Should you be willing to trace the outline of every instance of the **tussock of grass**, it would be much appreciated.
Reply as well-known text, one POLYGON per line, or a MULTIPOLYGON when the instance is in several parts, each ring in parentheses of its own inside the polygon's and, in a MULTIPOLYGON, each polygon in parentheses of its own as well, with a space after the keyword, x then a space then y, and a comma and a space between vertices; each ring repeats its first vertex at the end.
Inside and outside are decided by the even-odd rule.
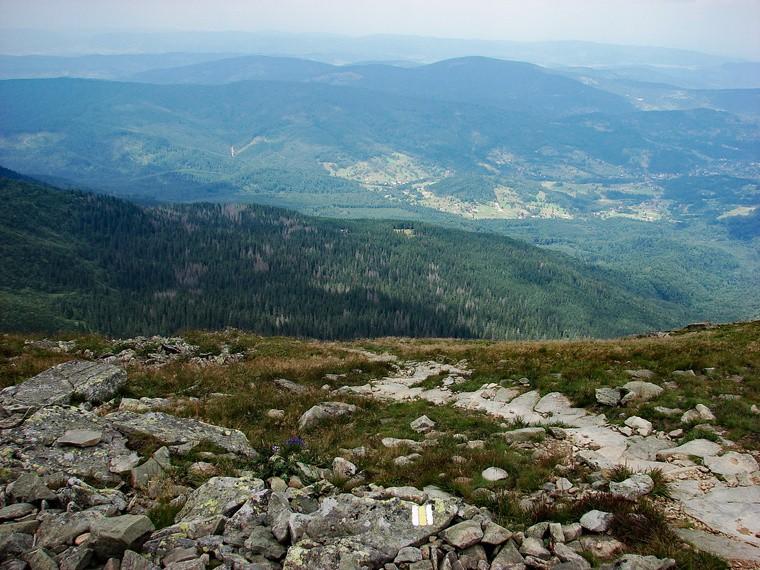
POLYGON ((158 530, 173 525, 176 514, 181 510, 181 506, 172 505, 168 502, 158 502, 155 506, 148 511, 147 515, 153 523, 157 531, 158 530))
POLYGON ((672 497, 670 485, 663 471, 658 468, 647 470, 647 474, 653 479, 654 486, 650 494, 653 497, 668 499, 672 497))
POLYGON ((609 476, 609 480, 615 482, 621 482, 627 479, 635 472, 626 465, 619 465, 611 469, 609 476))
POLYGON ((681 439, 679 443, 683 444, 693 440, 700 439, 704 439, 715 442, 720 442, 720 437, 714 432, 709 430, 697 428, 692 428, 687 431, 681 439))

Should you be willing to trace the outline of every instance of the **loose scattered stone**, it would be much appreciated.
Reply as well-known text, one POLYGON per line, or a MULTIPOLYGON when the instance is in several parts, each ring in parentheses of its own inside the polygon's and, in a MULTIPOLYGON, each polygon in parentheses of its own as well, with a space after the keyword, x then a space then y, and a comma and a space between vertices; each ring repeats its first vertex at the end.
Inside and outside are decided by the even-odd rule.
POLYGON ((596 400, 599 404, 612 407, 616 407, 620 404, 622 397, 622 393, 619 389, 607 387, 603 387, 595 389, 595 396, 596 400))
POLYGON ((554 554, 563 562, 570 562, 575 564, 579 568, 590 568, 591 566, 582 556, 566 545, 561 543, 556 543, 553 547, 554 554))
POLYGON ((423 433, 427 432, 431 430, 435 427, 436 423, 427 416, 423 415, 410 423, 410 427, 415 431, 419 433, 423 433))
POLYGON ((193 476, 203 478, 212 477, 217 474, 218 471, 216 466, 208 462, 200 461, 191 464, 188 468, 188 473, 193 476))
POLYGON ((520 570, 525 568, 525 561, 514 542, 515 541, 510 540, 503 546, 491 564, 491 570, 520 570))
POLYGON ((582 527, 592 532, 599 533, 607 532, 614 518, 614 514, 597 510, 593 510, 586 513, 581 517, 580 522, 582 527))
POLYGON ((483 532, 480 523, 475 521, 465 521, 448 528, 441 533, 443 538, 451 545, 461 549, 467 548, 480 542, 483 537, 483 532))
POLYGON ((6 521, 18 519, 34 513, 37 511, 36 507, 29 503, 16 503, 18 504, 9 505, 0 509, 0 521, 6 521))
POLYGON ((349 461, 341 457, 335 457, 332 463, 332 469, 335 476, 342 479, 349 479, 355 475, 358 470, 356 465, 349 461))
POLYGON ((285 411, 280 409, 270 409, 266 411, 266 416, 271 419, 276 420, 282 420, 285 416, 285 411))
POLYGON ((639 434, 645 437, 651 434, 653 430, 653 426, 651 422, 637 416, 631 416, 624 421, 625 425, 631 428, 636 430, 639 434))
POLYGON ((509 475, 504 469, 497 467, 490 467, 482 471, 481 476, 487 481, 494 482, 502 480, 507 479, 509 475))
POLYGON ((40 477, 34 473, 24 473, 16 479, 13 483, 9 484, 6 490, 8 495, 18 502, 24 502, 33 503, 44 500, 54 500, 56 496, 44 483, 40 477))
POLYGON ((101 431, 87 430, 68 430, 55 442, 59 445, 70 445, 78 447, 91 447, 96 445, 101 441, 103 434, 101 431))
POLYGON ((697 404, 695 408, 684 413, 681 418, 681 422, 686 424, 701 421, 709 422, 715 420, 715 417, 711 410, 706 406, 702 404, 697 404))
POLYGON ((597 558, 604 559, 609 559, 621 553, 625 549, 624 544, 612 537, 601 535, 585 535, 580 538, 580 542, 583 549, 597 558))
POLYGON ((532 556, 536 558, 545 559, 551 558, 551 552, 544 547, 543 541, 538 538, 532 537, 526 537, 519 549, 519 552, 524 556, 532 556))
POLYGON ((648 380, 654 377, 656 375, 653 371, 646 369, 637 369, 635 370, 625 370, 624 372, 629 376, 635 379, 639 379, 648 380))
POLYGON ((643 473, 639 473, 634 475, 621 482, 610 482, 609 487, 611 493, 616 496, 632 501, 650 493, 654 487, 654 483, 652 479, 648 474, 643 473))
POLYGON ((307 391, 309 387, 302 385, 298 384, 290 380, 282 378, 273 379, 273 383, 289 392, 298 393, 303 393, 307 391))
POLYGON ((418 562, 422 560, 422 553, 419 548, 411 547, 405 547, 400 549, 397 555, 394 560, 394 564, 418 562))
POLYGON ((628 392, 622 399, 622 404, 626 404, 632 401, 648 401, 656 398, 661 395, 664 390, 663 388, 653 383, 639 380, 626 383, 621 387, 628 392))
POLYGON ((676 561, 672 559, 659 559, 653 556, 644 556, 632 554, 626 554, 616 561, 613 566, 613 570, 668 570, 676 567, 676 561))
POLYGON ((332 420, 349 416, 354 413, 357 409, 355 405, 339 402, 323 402, 314 406, 305 412, 299 419, 299 429, 304 430, 309 429, 326 420, 332 420))
POLYGON ((126 549, 139 545, 139 541, 154 530, 153 524, 147 516, 141 515, 123 515, 109 518, 103 518, 94 522, 91 527, 91 535, 89 543, 95 552, 102 558, 110 556, 121 556, 126 549))

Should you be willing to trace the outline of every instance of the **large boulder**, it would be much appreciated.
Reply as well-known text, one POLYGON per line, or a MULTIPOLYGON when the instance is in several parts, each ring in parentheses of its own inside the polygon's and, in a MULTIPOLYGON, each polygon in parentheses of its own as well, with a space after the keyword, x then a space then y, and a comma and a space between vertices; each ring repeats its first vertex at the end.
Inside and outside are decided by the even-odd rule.
POLYGON ((355 405, 339 402, 323 402, 312 407, 301 416, 299 420, 299 430, 305 430, 311 428, 324 421, 328 420, 332 420, 353 414, 358 409, 355 405))
POLYGON ((176 522, 198 519, 207 519, 219 515, 230 516, 248 500, 251 496, 265 488, 265 483, 260 479, 244 477, 213 477, 195 490, 189 497, 185 505, 175 518, 176 522))
POLYGON ((443 531, 441 535, 448 543, 457 548, 462 549, 469 547, 480 542, 484 534, 479 522, 472 520, 467 520, 452 526, 443 531))
POLYGON ((621 390, 616 388, 604 387, 595 389, 595 399, 599 404, 612 407, 619 406, 622 396, 621 390))
POLYGON ((115 483, 120 481, 116 466, 137 455, 126 447, 127 441, 123 434, 98 415, 78 408, 67 406, 48 406, 37 410, 22 424, 13 429, 0 431, 0 443, 14 450, 12 462, 24 470, 45 473, 61 472, 74 477, 93 480, 102 483, 115 483), (96 432, 101 435, 96 444, 85 447, 70 444, 72 432, 96 432))
POLYGON ((457 511, 456 503, 439 500, 430 505, 431 520, 412 517, 413 509, 427 509, 414 503, 397 499, 379 500, 346 494, 322 499, 319 510, 309 515, 299 515, 304 538, 289 548, 284 564, 284 570, 310 570, 316 568, 351 568, 364 566, 378 567, 385 563, 391 562, 402 548, 420 544, 449 526, 457 511))
POLYGON ((154 525, 146 515, 124 515, 114 517, 99 519, 92 523, 90 531, 91 535, 88 541, 88 546, 92 548, 96 554, 102 558, 107 558, 111 556, 120 556, 128 549, 140 546, 141 541, 154 531, 154 525))
POLYGON ((607 532, 614 518, 612 513, 597 510, 593 510, 584 514, 580 519, 580 523, 583 528, 592 532, 597 533, 607 532))
POLYGON ((64 405, 76 400, 82 400, 94 403, 100 403, 110 400, 127 381, 126 372, 121 368, 108 364, 83 361, 70 361, 51 368, 20 384, 3 389, 0 393, 0 407, 12 412, 17 411, 26 412, 53 405, 64 405))
POLYGON ((181 418, 162 412, 151 412, 143 414, 123 411, 118 411, 104 417, 108 422, 122 432, 129 436, 149 437, 161 444, 169 447, 177 453, 187 453, 200 444, 213 444, 229 452, 251 458, 255 458, 257 453, 250 445, 245 435, 239 430, 223 428, 190 418, 181 418))
POLYGON ((31 472, 27 472, 22 474, 13 482, 8 485, 6 489, 6 494, 18 503, 22 504, 39 502, 43 500, 54 500, 56 496, 45 484, 43 480, 35 473, 31 472))

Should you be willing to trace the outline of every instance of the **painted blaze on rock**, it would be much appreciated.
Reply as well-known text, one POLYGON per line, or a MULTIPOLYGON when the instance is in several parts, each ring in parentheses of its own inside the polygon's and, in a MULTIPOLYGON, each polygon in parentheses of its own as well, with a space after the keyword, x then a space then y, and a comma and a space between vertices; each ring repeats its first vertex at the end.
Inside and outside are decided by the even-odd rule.
POLYGON ((284 570, 310 570, 316 568, 345 568, 367 566, 376 567, 393 560, 401 548, 419 544, 448 527, 456 514, 457 508, 454 502, 436 501, 432 504, 433 518, 432 523, 425 526, 413 526, 411 511, 417 504, 397 499, 381 500, 345 494, 329 497, 322 500, 319 510, 303 518, 306 539, 299 541, 289 549, 284 565, 284 570))

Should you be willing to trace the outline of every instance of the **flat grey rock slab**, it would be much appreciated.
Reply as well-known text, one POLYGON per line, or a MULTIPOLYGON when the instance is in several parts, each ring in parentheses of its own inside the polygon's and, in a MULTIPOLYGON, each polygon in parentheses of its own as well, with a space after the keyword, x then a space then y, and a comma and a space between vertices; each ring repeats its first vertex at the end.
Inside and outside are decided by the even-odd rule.
POLYGON ((758 462, 749 454, 730 451, 720 456, 712 456, 705 458, 704 463, 713 473, 724 476, 728 476, 753 473, 758 471, 758 462))
POLYGON ((715 535, 698 529, 674 529, 679 537, 686 542, 691 544, 700 550, 710 553, 730 561, 745 561, 760 562, 760 548, 750 545, 745 542, 719 535, 715 535))
POLYGON ((112 413, 103 418, 117 429, 127 435, 147 436, 153 438, 163 445, 168 446, 178 453, 188 452, 198 445, 204 443, 210 443, 218 446, 226 451, 247 457, 256 457, 257 453, 250 445, 245 435, 239 430, 220 427, 190 418, 181 418, 161 412, 152 412, 141 414, 126 411, 112 413))
POLYGON ((67 430, 56 442, 60 445, 69 445, 79 447, 90 447, 98 444, 101 440, 103 435, 102 431, 83 429, 76 429, 72 430, 67 430))
POLYGON ((18 427, 0 432, 0 444, 14 449, 13 461, 26 470, 43 473, 62 472, 75 477, 94 480, 103 483, 117 482, 121 480, 111 469, 112 463, 134 454, 127 447, 127 438, 104 419, 91 412, 68 406, 49 406, 38 409, 18 427), (84 447, 58 444, 71 431, 97 432, 102 435, 95 445, 84 447))
POLYGON ((229 516, 239 507, 245 503, 251 496, 265 489, 265 483, 260 479, 241 477, 213 477, 192 492, 182 510, 177 515, 174 521, 179 522, 184 520, 203 519, 208 519, 218 515, 229 516))
POLYGON ((686 513, 718 532, 731 536, 740 541, 760 547, 760 490, 760 486, 740 487, 730 487, 716 480, 714 486, 707 493, 700 490, 700 481, 690 480, 671 482, 672 496, 681 502, 686 513))
POLYGON ((412 514, 413 509, 426 510, 426 506, 421 506, 411 502, 397 499, 379 500, 347 494, 322 498, 319 510, 309 515, 300 515, 301 524, 308 539, 299 541, 289 548, 283 567, 288 570, 310 570, 318 568, 357 568, 364 566, 375 568, 393 560, 401 548, 424 543, 431 536, 440 532, 449 526, 457 511, 456 503, 438 500, 430 504, 431 520, 425 516, 415 526, 412 514))
POLYGON ((51 368, 20 384, 6 388, 0 392, 0 406, 9 411, 24 411, 35 410, 45 406, 68 404, 74 399, 80 399, 94 403, 101 403, 112 398, 127 381, 126 371, 116 366, 97 362, 79 361, 70 361, 51 368))
POLYGON ((658 459, 663 460, 672 457, 684 456, 682 457, 694 456, 704 458, 716 455, 722 451, 722 446, 714 442, 703 439, 696 439, 676 447, 662 450, 656 453, 658 459))

